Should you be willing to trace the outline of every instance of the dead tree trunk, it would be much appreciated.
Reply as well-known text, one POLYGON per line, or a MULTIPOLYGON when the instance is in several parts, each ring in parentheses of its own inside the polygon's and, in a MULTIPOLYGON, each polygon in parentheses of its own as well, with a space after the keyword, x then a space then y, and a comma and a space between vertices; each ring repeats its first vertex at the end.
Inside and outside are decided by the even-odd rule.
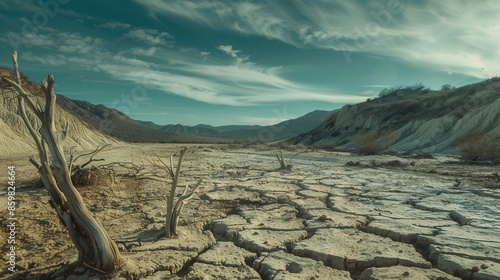
POLYGON ((280 165, 280 169, 292 170, 292 165, 290 164, 286 164, 285 159, 285 157, 284 157, 281 149, 279 149, 279 153, 276 153, 277 158, 280 165))
POLYGON ((170 165, 165 164, 164 162, 160 160, 165 167, 169 176, 173 179, 172 180, 169 196, 167 200, 167 214, 165 228, 165 234, 167 238, 177 235, 177 226, 179 217, 183 207, 186 201, 193 197, 194 194, 200 185, 202 181, 200 179, 198 182, 188 194, 189 186, 186 186, 182 194, 179 198, 174 208, 174 202, 175 194, 179 179, 182 161, 187 149, 185 146, 180 152, 178 163, 174 169, 173 162, 173 156, 170 157, 170 165))
POLYGON ((39 84, 45 93, 45 106, 40 102, 34 102, 31 96, 23 89, 18 69, 17 53, 13 51, 12 56, 15 74, 15 81, 4 77, 3 80, 18 93, 19 113, 33 138, 38 150, 40 162, 30 157, 30 162, 37 168, 44 184, 48 190, 51 205, 56 211, 62 223, 68 232, 79 252, 78 264, 99 272, 109 274, 119 269, 122 263, 121 257, 116 245, 99 222, 86 207, 79 192, 75 188, 70 177, 70 172, 63 152, 62 143, 68 132, 68 123, 64 131, 56 131, 54 120, 54 112, 56 104, 56 97, 54 91, 55 80, 51 73, 46 80, 39 84), (38 132, 28 118, 26 110, 26 105, 41 122, 38 132))

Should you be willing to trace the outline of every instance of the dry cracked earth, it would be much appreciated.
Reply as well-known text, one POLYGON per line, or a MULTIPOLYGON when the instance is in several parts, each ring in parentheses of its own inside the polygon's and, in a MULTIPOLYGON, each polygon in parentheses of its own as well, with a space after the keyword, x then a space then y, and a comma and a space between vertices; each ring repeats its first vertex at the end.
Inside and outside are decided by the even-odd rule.
MULTIPOLYGON (((180 185, 191 184, 201 177, 203 184, 181 213, 178 236, 171 239, 159 238, 166 216, 165 198, 169 189, 168 180, 161 178, 162 171, 148 165, 149 159, 159 156, 165 158, 179 150, 180 145, 125 145, 104 152, 102 156, 109 161, 131 161, 147 166, 137 177, 121 176, 112 184, 105 180, 96 185, 79 188, 89 209, 97 216, 118 245, 127 265, 114 279, 356 279, 364 280, 409 279, 473 279, 477 280, 500 279, 500 180, 497 166, 462 165, 457 159, 446 157, 431 159, 401 158, 390 156, 363 157, 327 151, 284 151, 285 158, 294 166, 292 170, 280 170, 274 149, 262 146, 245 148, 221 145, 192 146, 183 163, 180 185)), ((17 189, 19 227, 16 237, 19 245, 16 274, 9 274, 3 267, 2 278, 47 278, 87 279, 89 275, 64 275, 63 268, 76 260, 77 252, 50 206, 45 189, 28 184, 17 189)), ((24 156, 3 157, 2 162, 17 165, 19 180, 32 178, 34 172, 24 156)), ((2 252, 6 252, 5 240, 1 240, 2 252)), ((126 175, 126 170, 118 171, 122 175, 126 175)), ((5 267, 5 253, 1 260, 5 267)))

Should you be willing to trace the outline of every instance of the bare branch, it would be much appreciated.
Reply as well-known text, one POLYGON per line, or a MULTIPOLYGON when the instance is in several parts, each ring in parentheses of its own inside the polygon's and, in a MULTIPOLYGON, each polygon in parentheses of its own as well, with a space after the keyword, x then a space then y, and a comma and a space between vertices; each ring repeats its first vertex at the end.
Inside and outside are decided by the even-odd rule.
POLYGON ((41 164, 36 161, 33 157, 30 157, 29 160, 37 169, 38 170, 40 170, 42 168, 41 164))
POLYGON ((72 146, 70 149, 69 153, 70 155, 69 163, 68 168, 70 171, 71 173, 72 171, 74 160, 74 148, 76 148, 76 146, 72 146))
POLYGON ((89 160, 83 164, 79 166, 78 165, 78 169, 82 169, 86 166, 92 162, 97 161, 103 161, 106 159, 95 159, 93 158, 94 156, 105 148, 111 145, 109 144, 107 144, 100 147, 97 147, 94 151, 87 153, 82 154, 78 156, 73 159, 73 155, 71 151, 70 152, 70 156, 69 169, 72 173, 72 169, 71 169, 74 164, 75 161, 82 157, 91 155, 90 156, 89 160))
POLYGON ((170 157, 170 166, 166 164, 163 160, 160 159, 162 158, 157 157, 157 159, 164 167, 167 172, 168 175, 173 179, 175 175, 174 174, 172 164, 172 157, 170 157))
POLYGON ((174 170, 173 161, 173 156, 170 157, 170 168, 172 171, 171 173, 172 177, 172 181, 169 195, 167 203, 167 217, 165 229, 166 229, 166 237, 170 237, 174 234, 172 224, 173 221, 175 221, 174 202, 175 193, 179 178, 183 158, 187 150, 187 147, 183 147, 180 152, 178 163, 175 169, 175 175, 173 171, 174 170))
POLYGON ((14 88, 19 95, 19 98, 23 98, 24 100, 28 105, 29 109, 30 109, 39 117, 41 113, 41 111, 37 108, 33 102, 29 97, 29 96, 23 88, 15 82, 5 77, 1 77, 3 78, 1 79, 14 88))
POLYGON ((186 187, 183 193, 179 198, 176 204, 173 212, 174 216, 171 222, 171 230, 173 234, 177 234, 177 227, 180 214, 186 202, 193 197, 197 189, 198 189, 202 182, 201 178, 197 183, 195 187, 193 189, 189 194, 185 194, 189 188, 187 184, 186 187))
POLYGON ((17 52, 13 51, 11 55, 13 63, 16 82, 13 81, 3 76, 2 79, 15 88, 18 94, 18 100, 19 112, 29 132, 32 136, 39 152, 40 159, 43 161, 47 158, 46 152, 44 149, 43 141, 41 141, 40 136, 35 130, 32 125, 27 116, 25 107, 23 106, 25 101, 37 116, 40 115, 35 108, 31 100, 28 95, 22 87, 22 84, 19 71, 18 69, 17 52))
POLYGON ((45 112, 46 121, 49 123, 53 123, 54 117, 54 110, 53 110, 55 107, 56 97, 54 93, 54 89, 55 81, 53 74, 49 74, 46 81, 44 81, 40 84, 42 88, 45 92, 46 93, 45 112))
POLYGON ((13 51, 11 55, 11 59, 12 58, 15 75, 16 82, 21 88, 22 84, 19 71, 18 68, 17 52, 15 51, 13 51))
POLYGON ((173 160, 173 156, 170 156, 170 169, 169 167, 170 173, 170 175, 172 179, 173 181, 175 176, 174 171, 173 160))

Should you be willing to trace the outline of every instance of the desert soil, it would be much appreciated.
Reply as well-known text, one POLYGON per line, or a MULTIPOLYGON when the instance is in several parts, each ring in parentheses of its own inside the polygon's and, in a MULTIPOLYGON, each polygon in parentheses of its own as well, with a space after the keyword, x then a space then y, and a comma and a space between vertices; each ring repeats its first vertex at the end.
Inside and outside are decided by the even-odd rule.
MULTIPOLYGON (((242 147, 223 145, 192 145, 183 163, 180 186, 193 185, 198 178, 203 180, 202 186, 184 208, 180 218, 178 236, 171 239, 157 238, 164 226, 169 182, 162 171, 150 164, 151 159, 158 157, 165 159, 179 150, 181 145, 157 144, 131 144, 109 149, 100 155, 108 161, 132 162, 146 167, 136 176, 127 176, 129 171, 117 169, 116 183, 111 183, 105 176, 97 185, 78 187, 88 207, 99 219, 118 245, 127 265, 114 279, 136 278, 147 279, 385 279, 500 279, 500 182, 498 166, 466 165, 451 157, 438 157, 434 159, 401 158, 394 156, 377 156, 365 157, 326 151, 284 151, 285 158, 294 166, 291 170, 280 170, 274 148, 264 146, 242 147)), ((7 165, 15 165, 17 174, 16 274, 7 271, 6 199, 3 190, 1 204, 3 233, 0 237, 2 270, 0 278, 21 278, 66 277, 61 269, 77 259, 77 251, 49 204, 46 189, 28 182, 36 177, 24 154, 2 158, 2 182, 6 186, 7 165)), ((74 275, 68 279, 84 279, 89 275, 74 275)))

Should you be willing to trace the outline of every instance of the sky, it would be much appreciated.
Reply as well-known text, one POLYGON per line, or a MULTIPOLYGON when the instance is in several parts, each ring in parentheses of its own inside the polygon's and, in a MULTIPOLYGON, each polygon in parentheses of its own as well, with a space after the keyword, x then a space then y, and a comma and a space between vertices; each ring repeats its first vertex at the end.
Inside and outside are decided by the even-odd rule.
POLYGON ((353 1, 331 0, 155 0, 87 1, 65 0, 0 0, 0 66, 11 68, 10 52, 18 50, 20 70, 33 81, 42 81, 49 72, 55 74, 57 94, 118 109, 134 119, 154 122, 158 124, 208 125, 252 124, 269 125, 300 116, 315 110, 333 110, 377 96, 380 90, 387 87, 419 83, 436 90, 446 83, 457 87, 500 75, 500 0, 448 0, 438 1, 395 0, 353 1))

